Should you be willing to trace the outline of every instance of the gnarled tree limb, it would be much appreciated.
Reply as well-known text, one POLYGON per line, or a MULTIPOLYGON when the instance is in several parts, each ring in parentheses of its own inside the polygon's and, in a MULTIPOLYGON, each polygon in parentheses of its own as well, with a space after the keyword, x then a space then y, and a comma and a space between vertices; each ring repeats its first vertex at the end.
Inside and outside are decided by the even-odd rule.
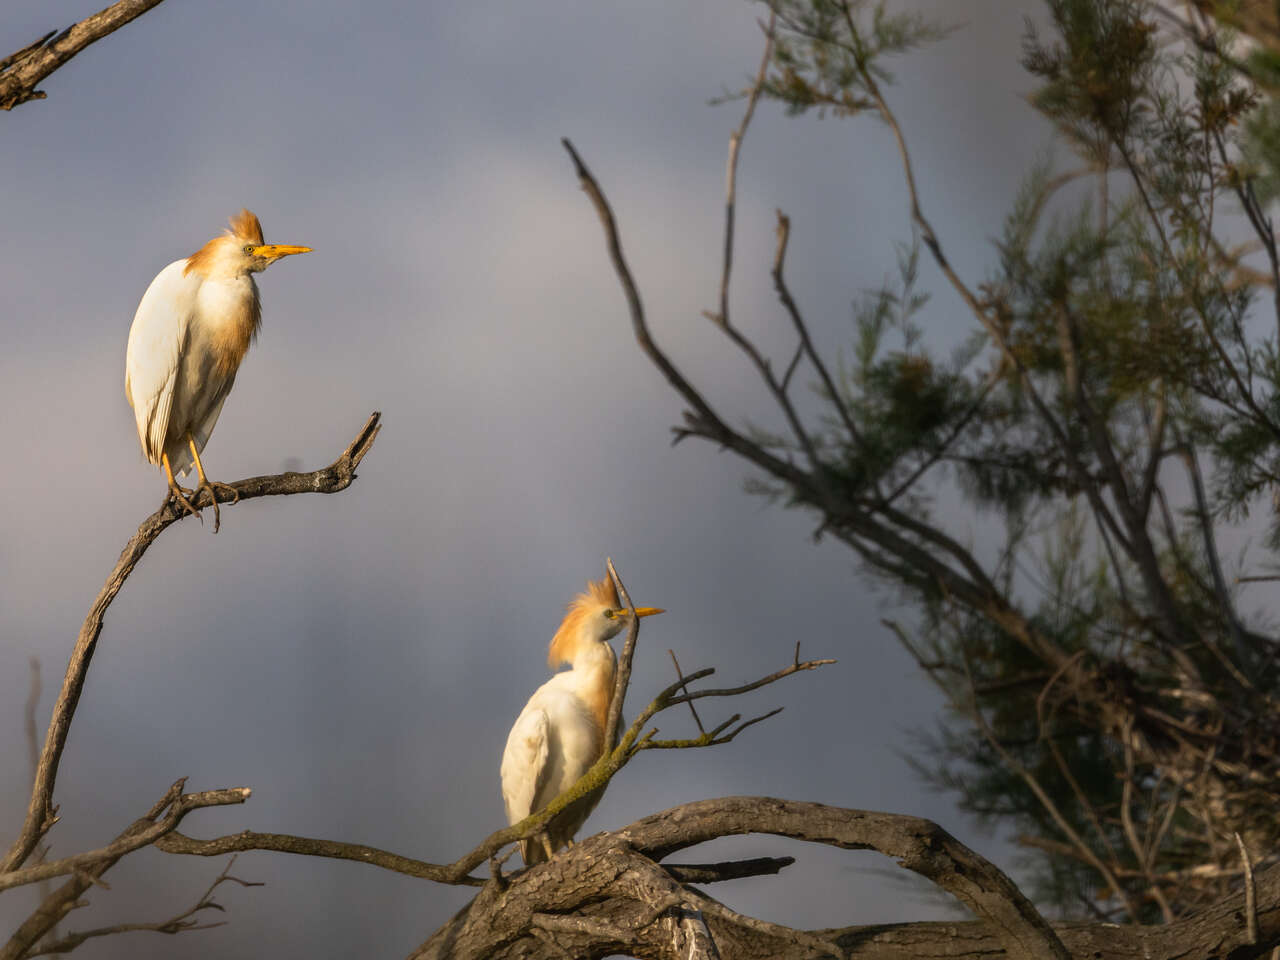
POLYGON ((1146 926, 1107 924, 1046 924, 1002 872, 934 824, 918 818, 756 797, 735 797, 690 803, 646 818, 622 830, 587 838, 541 865, 513 876, 506 885, 487 884, 472 902, 411 955, 415 960, 479 958, 557 960, 561 957, 602 958, 612 953, 658 960, 684 960, 688 946, 674 927, 700 911, 722 956, 743 960, 811 960, 837 956, 854 960, 918 960, 922 957, 980 960, 1057 957, 1096 960, 1210 960, 1223 957, 1263 957, 1280 936, 1280 866, 1263 872, 1257 879, 1258 944, 1252 944, 1243 894, 1170 924, 1146 926), (761 832, 850 849, 876 849, 956 895, 981 919, 968 922, 892 924, 801 932, 739 915, 694 889, 675 883, 658 857, 717 837, 761 832))

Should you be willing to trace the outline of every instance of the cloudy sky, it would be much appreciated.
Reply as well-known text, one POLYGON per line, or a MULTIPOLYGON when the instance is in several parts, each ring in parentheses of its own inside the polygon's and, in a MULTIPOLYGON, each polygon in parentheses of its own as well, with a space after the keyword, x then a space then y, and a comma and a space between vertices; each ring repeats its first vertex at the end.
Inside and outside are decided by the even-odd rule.
MULTIPOLYGON (((222 532, 184 520, 154 545, 111 610, 61 768, 55 856, 105 843, 185 774, 191 789, 252 786, 247 805, 192 814, 183 829, 199 837, 256 828, 366 843, 431 861, 450 861, 504 822, 496 769, 509 725, 546 675, 545 648, 567 602, 611 555, 637 602, 669 609, 643 630, 629 708, 672 680, 669 647, 688 670, 715 665, 720 681, 745 681, 783 665, 794 645, 840 664, 766 689, 722 711, 787 709, 724 749, 640 756, 615 782, 586 829, 610 829, 682 801, 747 792, 928 816, 1007 865, 1010 851, 920 786, 902 755, 940 704, 879 621, 889 608, 841 547, 811 542, 812 519, 744 495, 745 466, 708 445, 668 443, 682 404, 636 349, 594 215, 558 142, 571 136, 612 199, 657 338, 732 422, 773 422, 767 397, 741 358, 700 315, 718 296, 725 144, 741 108, 708 101, 742 85, 760 58, 759 6, 736 0, 607 4, 550 0, 538 3, 168 2, 84 53, 42 85, 50 96, 1 117, 0 440, 5 454, 0 528, 0 824, 9 836, 21 821, 29 786, 21 719, 31 655, 45 664, 41 729, 82 616, 121 547, 165 492, 161 473, 143 461, 122 387, 126 332, 143 289, 164 264, 193 252, 244 205, 260 215, 269 241, 313 246, 260 276, 265 321, 205 454, 212 476, 223 480, 329 463, 375 408, 386 425, 355 486, 338 496, 258 501, 223 510, 222 532)), ((735 318, 780 358, 792 346, 768 281, 775 207, 792 216, 789 278, 821 344, 834 355, 851 337, 850 300, 893 270, 894 243, 910 237, 900 173, 887 132, 873 120, 795 119, 762 104, 741 157, 735 318)), ((960 28, 936 48, 900 63, 893 97, 913 148, 925 202, 958 268, 979 281, 1018 179, 1049 138, 1022 98, 1031 85, 1017 65, 1022 18, 991 0, 939 0, 923 7, 960 28)), ((267 887, 225 891, 230 926, 177 939, 140 934, 81 947, 91 957, 404 956, 469 895, 356 865, 250 853, 235 871, 267 887)), ((927 918, 940 909, 885 881, 885 859, 746 838, 705 853, 798 855, 785 875, 715 888, 734 908, 802 927, 927 918)), ((147 853, 121 864, 69 927, 162 919, 190 904, 224 863, 147 853)), ((0 7, 0 44, 7 52, 93 12, 80 0, 43 0, 0 7)), ((934 336, 957 337, 970 321, 927 266, 923 280, 940 294, 926 316, 934 336)), ((6 930, 35 902, 27 889, 0 900, 6 930)), ((688 716, 672 713, 663 730, 687 734, 688 716)))

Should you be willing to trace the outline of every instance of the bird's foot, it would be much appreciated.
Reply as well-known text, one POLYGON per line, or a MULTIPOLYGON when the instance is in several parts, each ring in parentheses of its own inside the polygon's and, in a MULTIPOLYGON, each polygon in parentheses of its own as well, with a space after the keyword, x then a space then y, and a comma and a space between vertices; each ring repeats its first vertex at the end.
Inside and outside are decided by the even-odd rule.
POLYGON ((190 514, 202 520, 200 512, 192 503, 190 498, 194 498, 198 492, 197 490, 188 490, 175 483, 170 489, 168 498, 179 504, 190 514))
POLYGON ((219 492, 224 491, 230 494, 231 499, 227 501, 233 504, 238 502, 240 498, 238 491, 232 486, 228 484, 203 479, 196 492, 197 493, 208 490, 215 515, 213 534, 219 533, 220 525, 219 492))

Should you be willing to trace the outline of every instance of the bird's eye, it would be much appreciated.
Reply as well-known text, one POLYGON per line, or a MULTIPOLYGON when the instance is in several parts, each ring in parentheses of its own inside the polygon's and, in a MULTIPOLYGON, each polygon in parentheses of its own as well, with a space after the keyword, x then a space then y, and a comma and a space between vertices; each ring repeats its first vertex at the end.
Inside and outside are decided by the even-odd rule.
POLYGON ((246 244, 243 248, 244 254, 249 255, 253 255, 254 246, 251 244, 246 244))
POLYGON ((614 611, 610 609, 605 609, 604 614, 605 618, 610 620, 615 619, 616 615, 614 611))

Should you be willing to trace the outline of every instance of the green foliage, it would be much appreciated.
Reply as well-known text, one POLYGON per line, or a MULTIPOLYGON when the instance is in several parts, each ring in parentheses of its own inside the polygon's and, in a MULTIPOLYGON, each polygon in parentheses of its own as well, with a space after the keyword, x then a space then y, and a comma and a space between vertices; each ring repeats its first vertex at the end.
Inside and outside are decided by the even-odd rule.
MULTIPOLYGON (((898 635, 946 694, 951 710, 914 760, 928 781, 1032 849, 1035 890, 1064 912, 1156 923, 1216 899, 1230 889, 1232 849, 1221 840, 1238 831, 1259 855, 1280 843, 1274 811, 1280 788, 1280 671, 1274 667, 1280 642, 1240 615, 1216 545, 1226 525, 1265 513, 1272 550, 1280 548, 1280 399, 1279 300, 1261 284, 1277 276, 1241 250, 1274 254, 1274 237, 1254 191, 1280 146, 1280 113, 1210 44, 1169 43, 1145 0, 1046 0, 1051 31, 1026 30, 1021 61, 1038 83, 1032 100, 1084 167, 1064 175, 1047 159, 1031 169, 1012 201, 986 280, 975 292, 953 281, 976 321, 973 334, 953 356, 940 356, 921 321, 920 252, 951 269, 923 213, 912 212, 917 242, 900 250, 898 277, 856 302, 850 355, 815 437, 814 486, 767 488, 813 510, 919 613, 919 630, 898 635), (962 544, 964 525, 933 516, 943 496, 981 511, 1005 537, 1001 547, 962 544)), ((937 26, 857 0, 774 0, 780 30, 765 92, 794 113, 830 108, 839 117, 871 112, 898 131, 881 85, 892 81, 883 60, 945 35, 937 26)), ((1254 72, 1280 82, 1280 58, 1257 55, 1254 72)), ((771 451, 795 451, 793 439, 755 434, 771 451)))
POLYGON ((887 56, 903 53, 945 36, 948 31, 931 23, 918 14, 890 13, 887 0, 871 3, 866 0, 806 0, 802 2, 775 0, 769 3, 783 29, 774 47, 773 70, 765 82, 764 93, 786 104, 789 111, 798 115, 812 108, 831 109, 838 116, 854 115, 871 105, 868 77, 890 82, 893 78, 882 63, 887 56))

